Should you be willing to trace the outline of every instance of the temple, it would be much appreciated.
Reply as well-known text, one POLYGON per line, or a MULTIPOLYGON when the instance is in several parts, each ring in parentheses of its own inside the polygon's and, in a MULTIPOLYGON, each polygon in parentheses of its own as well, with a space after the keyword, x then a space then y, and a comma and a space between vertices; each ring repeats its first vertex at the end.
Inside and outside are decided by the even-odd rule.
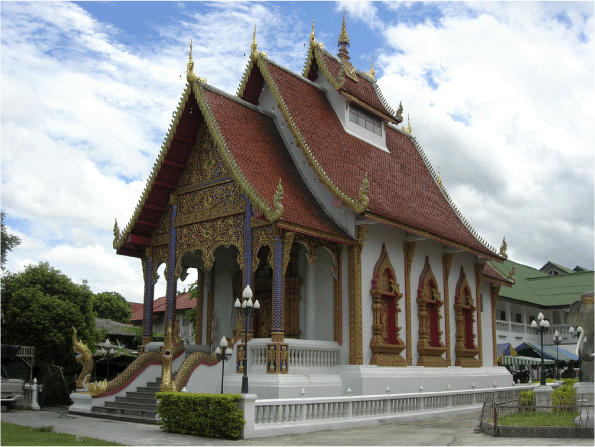
MULTIPOLYGON (((186 88, 134 214, 123 230, 115 223, 113 245, 118 254, 141 259, 145 286, 143 316, 143 356, 163 364, 142 376, 147 382, 161 376, 161 389, 218 392, 221 383, 220 368, 214 368, 212 349, 224 335, 233 345, 232 367, 226 368, 225 391, 239 393, 246 345, 242 333, 243 321, 233 304, 248 284, 261 305, 247 323, 250 390, 261 398, 344 395, 347 389, 354 394, 432 390, 456 389, 511 385, 511 374, 496 365, 495 308, 500 287, 513 283, 489 264, 504 259, 476 233, 454 205, 409 126, 403 126, 403 106, 392 109, 376 84, 374 68, 362 72, 350 63, 348 34, 343 20, 336 56, 322 47, 312 28, 303 73, 295 73, 269 59, 253 39, 249 61, 235 97, 217 89, 196 75, 190 46, 186 88), (184 344, 177 333, 175 317, 176 281, 187 276, 189 269, 198 270, 195 344, 184 344), (165 346, 159 354, 152 337, 154 287, 161 264, 166 264, 165 346)), ((127 383, 125 379, 93 393, 99 396, 127 383)))

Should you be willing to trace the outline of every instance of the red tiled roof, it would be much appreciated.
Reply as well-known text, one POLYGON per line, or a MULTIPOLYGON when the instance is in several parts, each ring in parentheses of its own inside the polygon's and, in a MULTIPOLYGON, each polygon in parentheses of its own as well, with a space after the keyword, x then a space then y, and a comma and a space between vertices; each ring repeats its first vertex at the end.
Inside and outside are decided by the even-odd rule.
POLYGON ((346 132, 332 108, 324 92, 296 75, 290 73, 267 61, 266 65, 296 125, 316 159, 333 182, 345 193, 354 198, 358 197, 358 191, 363 177, 367 172, 370 185, 368 210, 372 213, 443 238, 494 257, 494 253, 483 245, 462 222, 440 190, 410 138, 391 128, 386 127, 388 153, 381 150, 346 132))
MULTIPOLYGON (((372 81, 358 73, 356 69, 356 76, 359 82, 356 82, 347 76, 343 75, 345 79, 342 90, 360 100, 384 114, 393 117, 393 113, 387 109, 380 99, 372 81)), ((318 53, 334 78, 338 81, 338 75, 342 67, 342 63, 340 61, 324 50, 318 49, 318 53)))
MULTIPOLYGON (((196 299, 190 299, 189 293, 183 293, 176 296, 176 310, 185 310, 194 308, 196 304, 196 299)), ((132 312, 130 320, 131 322, 136 321, 142 321, 143 317, 143 303, 130 303, 132 312)), ((165 313, 166 297, 161 297, 153 301, 153 314, 165 313)))
POLYGON ((272 118, 238 100, 212 90, 205 87, 204 94, 227 145, 240 168, 250 184, 272 207, 275 192, 280 177, 284 193, 282 201, 283 209, 281 219, 294 224, 342 237, 347 236, 324 215, 311 193, 302 181, 283 143, 272 118))

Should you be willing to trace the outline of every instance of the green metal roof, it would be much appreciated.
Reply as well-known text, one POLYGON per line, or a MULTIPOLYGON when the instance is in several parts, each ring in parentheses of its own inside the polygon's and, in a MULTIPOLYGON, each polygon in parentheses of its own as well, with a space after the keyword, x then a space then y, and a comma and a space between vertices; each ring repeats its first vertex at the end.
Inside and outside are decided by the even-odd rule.
POLYGON ((516 282, 510 287, 500 289, 500 297, 512 299, 546 307, 551 306, 563 306, 572 304, 575 300, 579 300, 582 293, 594 290, 594 271, 576 272, 572 271, 571 273, 551 276, 537 269, 518 263, 506 259, 503 263, 491 262, 492 266, 506 276, 514 266, 516 282))

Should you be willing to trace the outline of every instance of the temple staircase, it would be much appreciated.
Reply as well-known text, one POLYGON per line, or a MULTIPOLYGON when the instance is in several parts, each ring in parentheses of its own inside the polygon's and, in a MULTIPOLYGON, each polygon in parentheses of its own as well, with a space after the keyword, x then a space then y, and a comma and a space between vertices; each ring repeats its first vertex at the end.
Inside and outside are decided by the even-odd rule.
POLYGON ((97 417, 126 421, 153 424, 159 423, 156 419, 157 411, 157 402, 154 396, 159 390, 161 379, 160 377, 156 381, 148 383, 144 386, 137 387, 135 392, 127 392, 125 396, 117 396, 115 402, 107 402, 102 406, 93 406, 91 415, 97 417))

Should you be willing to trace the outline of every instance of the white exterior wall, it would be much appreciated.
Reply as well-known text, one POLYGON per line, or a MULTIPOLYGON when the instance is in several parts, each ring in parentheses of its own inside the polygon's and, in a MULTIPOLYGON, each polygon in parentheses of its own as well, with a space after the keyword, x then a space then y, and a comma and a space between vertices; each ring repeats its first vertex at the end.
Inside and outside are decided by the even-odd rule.
POLYGON ((218 248, 216 252, 215 275, 215 281, 213 311, 213 343, 218 344, 222 336, 225 336, 229 339, 233 335, 234 323, 232 319, 233 304, 236 297, 233 296, 232 283, 233 274, 239 267, 236 261, 237 253, 237 249, 233 248, 218 248))
POLYGON ((342 303, 341 310, 342 316, 341 320, 342 324, 342 341, 340 353, 340 364, 349 364, 349 352, 350 340, 349 336, 350 332, 349 315, 349 247, 344 247, 342 251, 342 303))
MULTIPOLYGON (((398 317, 398 323, 401 328, 399 336, 406 343, 406 325, 404 287, 404 275, 403 232, 394 229, 382 224, 368 225, 368 231, 361 254, 361 275, 362 297, 362 341, 363 363, 368 365, 371 357, 370 343, 372 336, 372 298, 370 293, 374 268, 380 256, 383 242, 386 244, 386 249, 391 263, 395 272, 400 291, 403 295, 398 304, 400 309, 398 317)), ((406 356, 406 350, 402 350, 402 355, 406 356)))
POLYGON ((488 367, 494 365, 493 358, 492 325, 492 312, 491 303, 490 284, 484 280, 481 285, 480 289, 480 293, 482 300, 481 322, 482 326, 482 354, 483 366, 488 367))
POLYGON ((314 335, 315 340, 334 341, 334 289, 333 260, 327 249, 320 247, 316 251, 316 260, 313 271, 314 275, 315 294, 313 302, 315 306, 315 310, 312 314, 314 321, 315 328, 314 335))

